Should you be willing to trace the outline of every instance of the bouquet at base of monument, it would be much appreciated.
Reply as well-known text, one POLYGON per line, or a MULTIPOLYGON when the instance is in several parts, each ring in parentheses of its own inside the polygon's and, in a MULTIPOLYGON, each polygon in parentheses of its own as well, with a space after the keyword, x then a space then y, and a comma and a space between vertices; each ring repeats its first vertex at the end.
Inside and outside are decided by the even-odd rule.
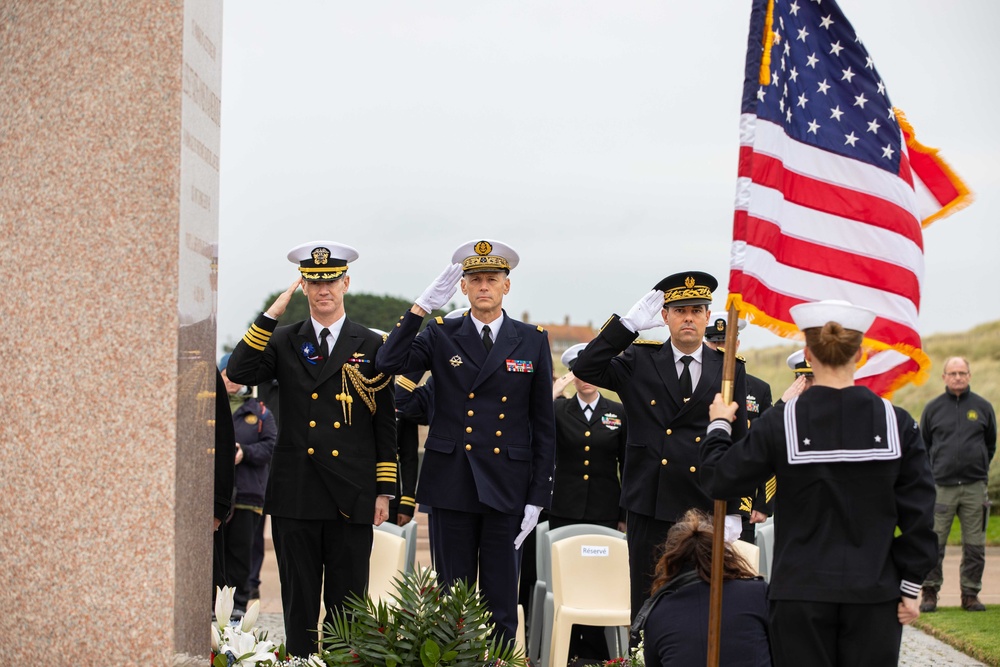
MULTIPOLYGON (((645 667, 644 654, 644 641, 642 633, 640 631, 640 641, 637 647, 630 650, 628 656, 607 660, 601 663, 599 667, 645 667)), ((592 667, 598 667, 596 664, 592 667)))
POLYGON ((368 598, 351 597, 326 625, 321 642, 323 659, 329 666, 345 664, 369 667, 434 667, 478 665, 504 665, 523 667, 526 663, 523 653, 510 645, 498 646, 490 637, 493 627, 490 613, 480 592, 463 581, 456 581, 446 591, 431 570, 422 570, 396 578, 393 600, 375 602, 368 598))
POLYGON ((231 587, 217 588, 215 611, 216 619, 211 628, 212 651, 210 658, 212 667, 248 667, 252 665, 262 667, 326 667, 324 662, 316 656, 305 658, 293 658, 287 655, 283 645, 276 645, 267 639, 267 632, 254 627, 259 615, 259 600, 254 602, 240 620, 230 622, 234 604, 233 599, 235 589, 231 587))

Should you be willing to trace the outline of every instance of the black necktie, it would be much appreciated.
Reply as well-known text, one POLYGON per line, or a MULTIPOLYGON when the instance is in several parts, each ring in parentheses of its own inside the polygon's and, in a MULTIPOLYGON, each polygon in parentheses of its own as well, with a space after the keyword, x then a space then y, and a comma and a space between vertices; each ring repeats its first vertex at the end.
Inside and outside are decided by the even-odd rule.
POLYGON ((691 397, 692 391, 692 379, 689 366, 694 357, 687 355, 683 355, 680 360, 683 363, 684 367, 679 377, 682 398, 686 401, 691 397))
POLYGON ((591 406, 587 405, 584 409, 584 413, 585 417, 588 421, 591 419, 592 414, 592 410, 591 406))
POLYGON ((324 365, 329 356, 327 345, 327 338, 331 333, 328 328, 323 328, 320 333, 320 338, 319 345, 320 351, 323 357, 324 365))
POLYGON ((488 353, 492 349, 493 345, 493 341, 490 328, 488 325, 483 327, 482 333, 482 337, 483 343, 488 353))

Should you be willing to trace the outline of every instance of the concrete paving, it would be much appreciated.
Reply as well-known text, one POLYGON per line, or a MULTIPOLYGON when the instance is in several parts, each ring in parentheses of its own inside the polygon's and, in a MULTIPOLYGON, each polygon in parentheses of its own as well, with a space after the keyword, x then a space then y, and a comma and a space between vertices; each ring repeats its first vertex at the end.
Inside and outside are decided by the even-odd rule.
MULTIPOLYGON (((899 665, 910 667, 931 667, 951 665, 966 666, 978 666, 984 664, 963 654, 926 633, 911 627, 904 627, 899 665)), ((278 643, 285 638, 281 614, 280 590, 276 562, 267 530, 266 551, 261 576, 261 614, 259 625, 269 631, 269 639, 278 643)), ((940 595, 940 606, 960 606, 959 575, 960 547, 950 547, 946 552, 944 567, 944 582, 940 595)), ((980 599, 987 605, 1000 605, 1000 547, 988 547, 986 553, 986 567, 980 599)), ((429 547, 425 522, 418 525, 417 564, 430 566, 429 547)), ((418 513, 418 521, 423 516, 418 513)))

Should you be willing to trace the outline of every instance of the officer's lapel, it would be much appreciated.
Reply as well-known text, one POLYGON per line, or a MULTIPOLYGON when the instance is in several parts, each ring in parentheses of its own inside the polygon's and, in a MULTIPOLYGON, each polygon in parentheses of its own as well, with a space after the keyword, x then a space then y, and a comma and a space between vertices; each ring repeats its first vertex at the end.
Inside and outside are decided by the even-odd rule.
POLYGON ((320 373, 318 383, 323 382, 340 371, 345 361, 351 357, 352 353, 358 350, 363 341, 362 337, 357 331, 357 325, 346 318, 328 361, 320 373))
MULTIPOLYGON (((486 358, 477 377, 472 386, 473 390, 503 364, 509 356, 520 343, 522 339, 517 335, 509 316, 504 313, 504 319, 500 331, 492 348, 486 358)), ((480 340, 481 346, 485 349, 480 340)))
MULTIPOLYGON (((569 415, 573 418, 588 426, 590 425, 590 421, 586 417, 583 410, 580 406, 579 397, 575 396, 569 399, 568 398, 566 409, 569 415)), ((596 408, 595 410, 593 414, 596 414, 596 408)))
POLYGON ((471 361, 476 367, 481 369, 486 360, 487 352, 481 338, 477 332, 475 324, 470 316, 464 316, 458 331, 453 337, 454 341, 460 347, 466 358, 465 361, 471 361))
POLYGON ((684 403, 681 393, 680 386, 673 354, 673 349, 669 340, 661 346, 659 351, 655 352, 652 356, 654 365, 662 380, 667 390, 668 394, 677 406, 683 407, 684 403))
POLYGON ((723 357, 703 344, 702 357, 702 372, 697 387, 693 390, 692 402, 702 402, 710 398, 714 398, 714 393, 721 391, 721 373, 723 365, 723 357))
POLYGON ((320 356, 314 330, 311 319, 306 319, 295 333, 290 335, 288 339, 293 349, 294 354, 298 359, 300 363, 309 373, 313 379, 318 377, 322 368, 323 359, 308 359, 308 356, 316 357, 320 356), (312 354, 308 355, 305 353, 307 346, 311 347, 312 354))

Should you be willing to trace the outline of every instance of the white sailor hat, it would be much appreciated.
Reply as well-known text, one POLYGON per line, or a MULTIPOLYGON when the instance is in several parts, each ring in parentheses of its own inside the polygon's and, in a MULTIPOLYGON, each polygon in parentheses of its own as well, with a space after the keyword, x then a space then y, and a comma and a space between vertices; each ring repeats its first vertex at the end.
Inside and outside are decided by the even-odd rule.
POLYGON ((470 307, 465 307, 461 308, 455 309, 444 315, 444 319, 451 319, 463 317, 468 311, 470 307))
MULTIPOLYGON (((728 313, 724 314, 714 318, 707 328, 704 337, 708 341, 717 343, 721 343, 725 341, 728 318, 728 313)), ((738 331, 742 331, 746 327, 747 323, 745 319, 738 319, 738 331)))
POLYGON ((864 333, 870 328, 876 317, 876 313, 866 308, 854 305, 846 301, 840 300, 826 300, 815 302, 803 303, 790 307, 790 315, 798 328, 803 331, 810 328, 822 327, 829 322, 836 322, 846 329, 864 333))
POLYGON ((813 371, 810 364, 805 358, 805 352, 803 348, 792 353, 787 359, 786 363, 790 369, 794 372, 796 376, 805 375, 812 375, 813 371))
POLYGON ((359 255, 355 248, 342 244, 325 240, 317 240, 300 245, 290 250, 287 255, 288 260, 298 265, 303 279, 310 282, 323 281, 333 281, 339 279, 347 270, 348 263, 357 259, 359 255))
POLYGON ((507 273, 519 263, 519 256, 511 247, 499 241, 483 239, 476 239, 463 244, 456 249, 452 257, 452 263, 461 263, 464 273, 487 271, 503 271, 507 273))
POLYGON ((575 361, 581 351, 586 348, 587 344, 581 344, 576 344, 570 347, 562 354, 560 359, 562 363, 567 369, 572 370, 575 361))

